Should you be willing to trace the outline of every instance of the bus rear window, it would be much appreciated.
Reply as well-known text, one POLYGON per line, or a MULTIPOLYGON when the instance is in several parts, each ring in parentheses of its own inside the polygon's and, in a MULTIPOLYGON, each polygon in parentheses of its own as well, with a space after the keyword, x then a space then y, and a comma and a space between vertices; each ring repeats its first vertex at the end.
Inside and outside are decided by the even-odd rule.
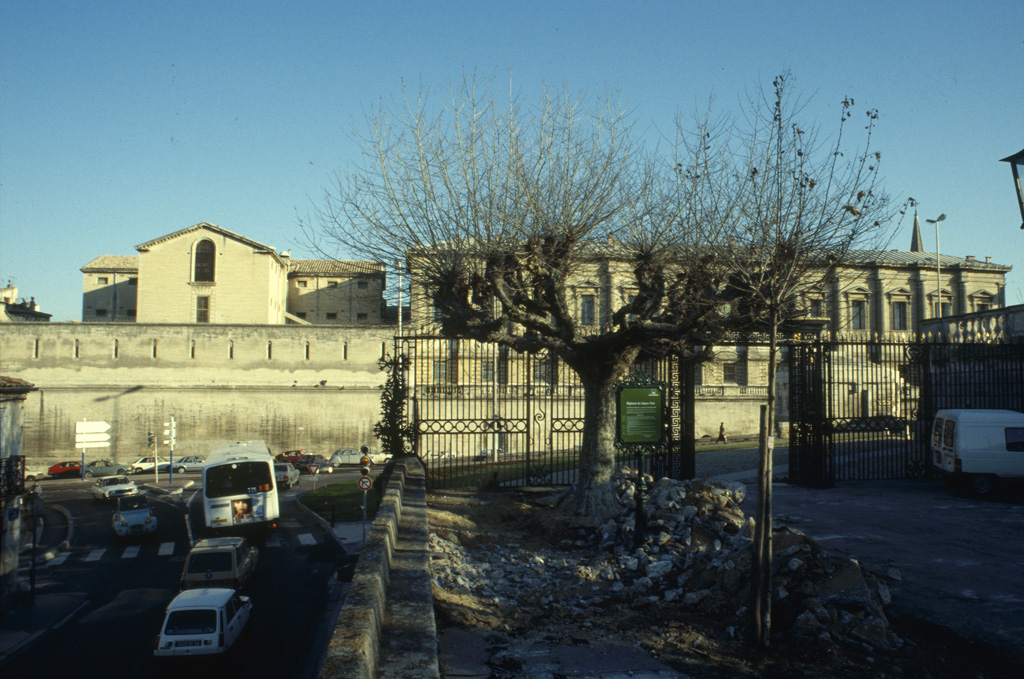
POLYGON ((272 472, 270 463, 241 461, 239 462, 207 467, 205 478, 205 490, 206 496, 211 498, 243 495, 269 491, 272 487, 272 472))

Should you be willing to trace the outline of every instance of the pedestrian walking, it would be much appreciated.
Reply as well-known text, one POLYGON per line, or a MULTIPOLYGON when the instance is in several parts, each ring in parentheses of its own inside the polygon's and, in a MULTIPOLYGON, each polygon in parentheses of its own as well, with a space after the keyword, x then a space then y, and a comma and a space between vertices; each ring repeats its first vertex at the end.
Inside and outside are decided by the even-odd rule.
POLYGON ((727 441, 727 439, 724 425, 723 421, 720 426, 718 438, 716 444, 720 443, 724 445, 727 441))

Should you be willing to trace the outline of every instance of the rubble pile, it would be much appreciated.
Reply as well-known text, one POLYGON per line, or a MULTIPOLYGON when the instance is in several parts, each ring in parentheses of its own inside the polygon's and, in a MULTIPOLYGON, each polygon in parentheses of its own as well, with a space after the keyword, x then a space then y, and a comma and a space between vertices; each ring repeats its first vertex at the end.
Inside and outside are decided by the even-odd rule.
MULTIPOLYGON (((616 489, 623 510, 596 531, 579 529, 574 539, 563 539, 548 549, 522 546, 523 534, 480 535, 471 531, 445 530, 430 534, 435 587, 448 592, 472 595, 501 611, 507 619, 529 624, 528 616, 538 619, 557 615, 572 618, 622 605, 633 607, 670 606, 673 619, 683 611, 713 622, 726 638, 742 637, 749 625, 751 555, 754 523, 740 508, 746 490, 742 484, 662 479, 650 485, 646 505, 648 542, 642 549, 633 549, 637 475, 625 467, 616 476, 616 489)), ((776 643, 791 643, 798 649, 834 655, 849 648, 868 654, 893 650, 903 643, 890 629, 884 610, 891 600, 888 586, 856 561, 824 551, 817 542, 798 531, 785 527, 773 531, 773 595, 772 628, 776 643)), ((567 521, 566 517, 551 517, 551 521, 567 521)), ((894 571, 886 577, 899 579, 894 571)))

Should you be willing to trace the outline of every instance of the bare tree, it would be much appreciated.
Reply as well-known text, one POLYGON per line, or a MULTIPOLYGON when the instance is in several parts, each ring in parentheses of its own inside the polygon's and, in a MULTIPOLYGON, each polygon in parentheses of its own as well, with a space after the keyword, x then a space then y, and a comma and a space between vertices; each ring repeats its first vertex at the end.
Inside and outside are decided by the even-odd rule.
POLYGON ((356 255, 380 261, 406 260, 415 283, 429 290, 444 333, 554 355, 578 375, 584 391, 585 413, 575 512, 600 519, 617 510, 610 486, 614 468, 615 382, 625 376, 642 349, 665 349, 695 360, 703 359, 732 331, 775 328, 794 313, 802 284, 798 279, 817 265, 835 266, 851 244, 883 202, 865 175, 842 176, 845 163, 838 155, 822 166, 798 155, 813 148, 789 120, 756 118, 747 138, 704 118, 681 137, 671 160, 645 152, 628 119, 610 96, 597 102, 565 91, 543 92, 533 108, 512 96, 500 101, 465 78, 432 114, 425 95, 397 110, 382 108, 368 116, 368 132, 358 136, 366 162, 327 190, 313 221, 303 224, 306 234, 323 246, 343 246, 356 255), (606 282, 598 322, 592 326, 579 316, 577 284, 588 279, 606 282), (804 168, 806 176, 786 174, 804 168))
POLYGON ((547 351, 577 373, 584 391, 585 414, 575 512, 601 518, 616 511, 610 482, 614 469, 614 382, 625 376, 641 349, 658 347, 685 352, 713 345, 739 316, 730 305, 733 295, 713 258, 698 250, 720 226, 722 207, 711 199, 708 180, 723 169, 722 160, 699 151, 674 165, 649 156, 635 140, 630 122, 610 96, 596 102, 566 91, 540 93, 540 103, 529 109, 515 96, 501 102, 464 79, 436 114, 430 115, 424 96, 397 112, 381 108, 370 116, 369 133, 359 137, 368 163, 327 191, 314 222, 303 225, 322 244, 344 245, 361 256, 382 261, 405 259, 416 282, 430 290, 445 334, 506 345, 523 352, 547 351), (603 276, 615 278, 593 326, 579 316, 577 282, 603 276))
POLYGON ((767 405, 760 438, 759 497, 756 519, 754 565, 753 612, 758 641, 767 647, 770 629, 772 534, 771 481, 773 472, 771 434, 774 430, 776 381, 780 334, 785 326, 808 315, 807 296, 823 288, 852 248, 877 248, 892 233, 889 224, 895 210, 879 183, 880 154, 870 146, 878 113, 868 109, 863 130, 852 150, 846 149, 855 101, 843 99, 837 133, 827 139, 798 120, 802 103, 791 95, 790 76, 786 72, 774 79, 771 90, 761 89, 749 108, 749 128, 727 141, 738 141, 738 148, 730 154, 736 163, 723 190, 740 198, 727 229, 726 248, 718 238, 706 244, 730 275, 730 283, 750 304, 753 328, 765 331, 769 337, 767 405))

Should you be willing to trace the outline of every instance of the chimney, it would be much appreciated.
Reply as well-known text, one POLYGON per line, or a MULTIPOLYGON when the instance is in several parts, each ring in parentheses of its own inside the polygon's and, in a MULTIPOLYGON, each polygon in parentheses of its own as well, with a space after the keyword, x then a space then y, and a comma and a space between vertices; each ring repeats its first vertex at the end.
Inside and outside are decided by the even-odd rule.
POLYGON ((973 255, 967 255, 966 258, 967 260, 974 261, 976 260, 976 257, 973 255))

